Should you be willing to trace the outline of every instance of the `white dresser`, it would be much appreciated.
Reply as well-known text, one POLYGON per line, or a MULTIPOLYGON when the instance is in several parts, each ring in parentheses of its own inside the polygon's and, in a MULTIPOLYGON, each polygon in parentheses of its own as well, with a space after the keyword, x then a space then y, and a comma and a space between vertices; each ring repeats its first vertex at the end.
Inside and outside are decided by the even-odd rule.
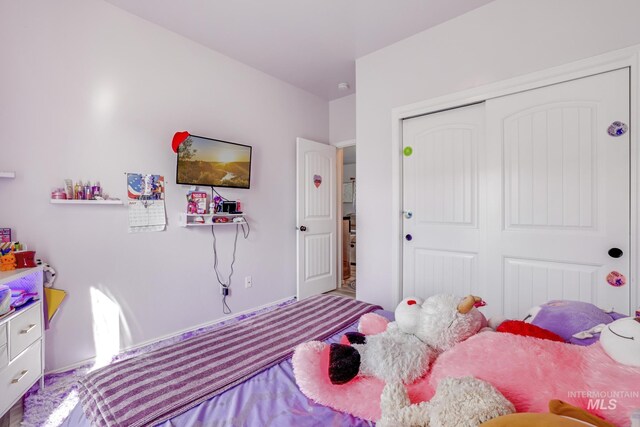
POLYGON ((38 301, 16 311, 0 320, 0 417, 4 414, 23 396, 25 392, 39 380, 43 389, 44 355, 43 292, 42 267, 36 267, 29 269, 22 269, 6 272, 0 272, 0 284, 11 286, 27 281, 35 285, 40 297, 38 301))

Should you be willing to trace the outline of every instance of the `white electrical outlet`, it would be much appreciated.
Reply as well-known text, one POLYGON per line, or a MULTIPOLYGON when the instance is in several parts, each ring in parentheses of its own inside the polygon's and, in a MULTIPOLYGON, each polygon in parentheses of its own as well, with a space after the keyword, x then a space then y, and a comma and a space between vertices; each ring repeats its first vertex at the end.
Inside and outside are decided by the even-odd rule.
POLYGON ((250 276, 246 276, 245 279, 245 288, 249 288, 252 287, 252 277, 250 276))

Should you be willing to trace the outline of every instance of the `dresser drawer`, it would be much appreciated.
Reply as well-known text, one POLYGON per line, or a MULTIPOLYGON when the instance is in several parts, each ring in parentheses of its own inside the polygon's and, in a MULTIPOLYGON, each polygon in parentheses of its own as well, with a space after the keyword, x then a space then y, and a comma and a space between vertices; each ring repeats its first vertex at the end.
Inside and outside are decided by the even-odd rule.
POLYGON ((1 370, 8 365, 8 348, 7 344, 3 344, 5 345, 0 345, 0 370, 1 370))
POLYGON ((22 312, 17 316, 9 321, 10 360, 12 360, 33 343, 41 337, 42 333, 41 314, 40 315, 41 303, 39 302, 22 312))
POLYGON ((41 355, 41 342, 38 341, 16 359, 11 362, 9 366, 0 371, 0 390, 3 390, 0 394, 0 414, 7 410, 21 396, 40 378, 42 372, 41 355))
POLYGON ((6 322, 1 325, 0 326, 0 346, 7 344, 7 322, 6 322))

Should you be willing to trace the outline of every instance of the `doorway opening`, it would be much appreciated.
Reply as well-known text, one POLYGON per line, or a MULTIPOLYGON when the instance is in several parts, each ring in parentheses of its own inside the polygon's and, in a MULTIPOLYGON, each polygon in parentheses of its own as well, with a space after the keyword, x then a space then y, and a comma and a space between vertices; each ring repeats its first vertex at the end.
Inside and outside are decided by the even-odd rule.
POLYGON ((339 228, 341 235, 341 246, 339 249, 342 255, 342 261, 338 291, 343 294, 355 297, 357 284, 356 277, 356 258, 357 226, 356 203, 356 147, 353 145, 339 149, 340 153, 337 157, 343 161, 337 161, 338 171, 338 176, 340 177, 341 187, 339 193, 340 204, 338 202, 339 216, 341 223, 339 228))

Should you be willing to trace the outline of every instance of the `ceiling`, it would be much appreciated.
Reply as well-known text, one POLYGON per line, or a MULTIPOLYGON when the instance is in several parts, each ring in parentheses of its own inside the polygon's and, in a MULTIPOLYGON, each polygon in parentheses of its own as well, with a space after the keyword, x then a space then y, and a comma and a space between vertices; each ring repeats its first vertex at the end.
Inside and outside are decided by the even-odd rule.
POLYGON ((330 100, 355 92, 355 59, 488 3, 493 0, 179 0, 105 0, 110 3, 145 19, 325 99, 330 100), (341 82, 349 83, 350 89, 340 91, 336 86, 341 82))

